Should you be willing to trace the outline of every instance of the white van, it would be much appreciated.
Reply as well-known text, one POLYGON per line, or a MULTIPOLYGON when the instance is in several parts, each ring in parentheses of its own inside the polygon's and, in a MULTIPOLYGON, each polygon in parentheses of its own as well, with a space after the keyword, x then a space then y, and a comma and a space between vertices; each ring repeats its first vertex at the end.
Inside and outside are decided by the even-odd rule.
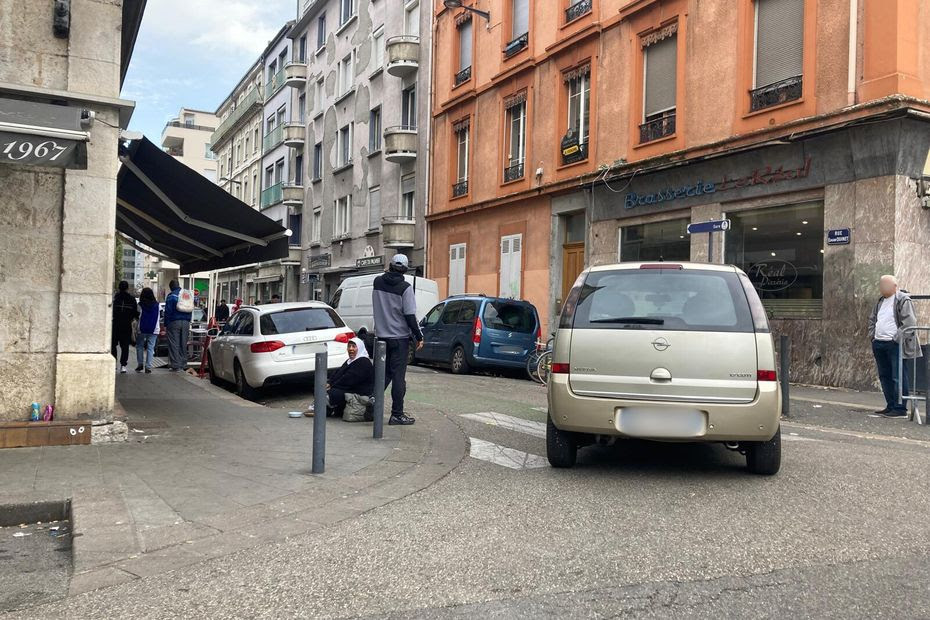
MULTIPOLYGON (((344 280, 333 296, 330 304, 351 329, 358 333, 363 327, 371 333, 374 328, 372 298, 373 282, 380 273, 351 277, 344 280)), ((416 315, 418 322, 439 302, 438 287, 437 282, 422 277, 406 274, 405 279, 414 289, 417 307, 416 315)))

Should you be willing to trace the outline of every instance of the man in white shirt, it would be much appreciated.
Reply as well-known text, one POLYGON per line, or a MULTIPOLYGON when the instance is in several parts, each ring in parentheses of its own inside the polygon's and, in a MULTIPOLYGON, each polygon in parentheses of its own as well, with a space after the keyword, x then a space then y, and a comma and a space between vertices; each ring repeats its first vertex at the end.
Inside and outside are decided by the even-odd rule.
MULTIPOLYGON (((873 310, 869 323, 869 336, 871 340, 879 378, 887 406, 877 413, 890 418, 906 417, 906 404, 898 402, 898 369, 899 347, 905 345, 905 358, 910 359, 920 355, 919 343, 916 343, 916 354, 914 353, 916 336, 913 332, 904 335, 903 329, 916 324, 916 319, 910 298, 906 293, 898 290, 898 284, 895 277, 891 275, 881 276, 879 284, 881 297, 873 310)), ((903 396, 909 396, 906 367, 901 379, 903 396)))

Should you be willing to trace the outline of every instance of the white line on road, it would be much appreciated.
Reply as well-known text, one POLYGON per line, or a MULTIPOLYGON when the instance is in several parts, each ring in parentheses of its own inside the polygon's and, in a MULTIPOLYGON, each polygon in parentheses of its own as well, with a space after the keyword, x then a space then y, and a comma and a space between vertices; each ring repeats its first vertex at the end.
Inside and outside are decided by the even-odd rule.
POLYGON ((516 470, 531 469, 549 467, 546 458, 499 445, 469 436, 470 444, 470 457, 516 470))
POLYGON ((461 417, 470 419, 494 426, 498 426, 505 429, 523 433, 542 438, 546 438, 546 424, 541 422, 537 422, 494 412, 480 412, 478 413, 461 415, 461 417))

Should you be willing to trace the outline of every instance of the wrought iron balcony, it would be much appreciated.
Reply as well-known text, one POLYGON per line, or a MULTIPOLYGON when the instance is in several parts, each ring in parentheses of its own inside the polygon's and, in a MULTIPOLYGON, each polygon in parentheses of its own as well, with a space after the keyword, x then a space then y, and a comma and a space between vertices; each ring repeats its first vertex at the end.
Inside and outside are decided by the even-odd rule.
POLYGON ((418 70, 420 41, 418 36, 405 35, 392 37, 386 41, 387 71, 390 75, 403 78, 413 74, 418 70))
POLYGON ((504 49, 504 53, 505 57, 509 57, 524 49, 528 46, 528 33, 524 33, 507 44, 504 49))
POLYGON ((520 163, 512 164, 504 169, 504 183, 518 180, 524 177, 525 171, 525 166, 523 162, 518 162, 520 163))
POLYGON ((467 179, 457 183, 453 185, 452 194, 453 198, 456 198, 464 196, 468 193, 468 181, 467 179))
POLYGON ((454 81, 456 87, 466 82, 471 79, 472 73, 472 67, 470 66, 456 73, 454 81))
POLYGON ((671 110, 648 120, 644 123, 640 125, 640 143, 646 143, 666 137, 675 133, 676 129, 676 114, 675 110, 671 110))
POLYGON ((592 0, 579 0, 570 6, 565 10, 566 18, 566 23, 570 22, 592 11, 592 0))
POLYGON ((802 76, 796 76, 766 86, 754 89, 750 91, 750 110, 755 111, 778 105, 800 99, 802 95, 802 91, 803 83, 802 76))
POLYGON ((394 126, 385 128, 384 133, 383 152, 386 160, 395 163, 403 163, 415 160, 417 156, 418 142, 418 135, 416 127, 406 126, 394 126))

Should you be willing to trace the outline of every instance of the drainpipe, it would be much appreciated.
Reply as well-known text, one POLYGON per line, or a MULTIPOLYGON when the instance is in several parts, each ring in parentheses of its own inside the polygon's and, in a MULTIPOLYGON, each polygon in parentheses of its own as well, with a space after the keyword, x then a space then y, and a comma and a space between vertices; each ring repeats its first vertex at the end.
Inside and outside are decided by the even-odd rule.
POLYGON ((849 23, 848 73, 847 98, 850 106, 856 104, 857 62, 859 0, 850 0, 849 5, 850 16, 849 23))

